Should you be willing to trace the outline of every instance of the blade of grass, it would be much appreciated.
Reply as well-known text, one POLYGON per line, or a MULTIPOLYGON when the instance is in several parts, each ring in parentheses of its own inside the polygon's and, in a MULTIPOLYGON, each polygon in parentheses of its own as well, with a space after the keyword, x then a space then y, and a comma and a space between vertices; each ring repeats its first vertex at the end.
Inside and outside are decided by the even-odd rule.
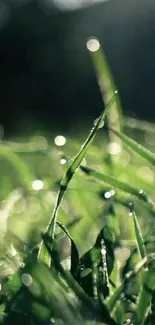
POLYGON ((144 241, 140 227, 137 219, 135 211, 131 212, 131 213, 133 217, 135 232, 137 243, 138 248, 140 255, 142 259, 146 257, 146 252, 145 248, 144 241))
POLYGON ((63 224, 57 221, 58 226, 60 227, 67 236, 69 239, 71 243, 71 274, 74 276, 75 275, 80 262, 79 257, 78 249, 77 248, 75 243, 73 239, 70 235, 68 231, 63 224))
MULTIPOLYGON (((99 41, 94 37, 90 37, 92 38, 88 39, 87 46, 88 50, 91 52, 91 56, 93 61, 94 69, 95 69, 97 78, 101 93, 103 97, 103 99, 106 105, 107 103, 117 88, 113 77, 105 54, 103 50, 100 45, 99 41), (95 44, 98 45, 95 50, 95 44)), ((118 130, 120 129, 120 125, 122 125, 122 109, 119 96, 117 96, 115 103, 115 104, 112 108, 111 112, 109 114, 109 122, 111 126, 115 126, 118 130)))
POLYGON ((151 152, 151 151, 147 149, 143 146, 138 143, 134 140, 129 137, 123 133, 121 132, 116 131, 118 130, 111 129, 111 131, 117 135, 123 142, 124 143, 129 147, 136 153, 138 154, 152 164, 155 165, 155 154, 151 152))
POLYGON ((86 174, 94 177, 100 181, 102 181, 112 186, 129 194, 133 195, 137 197, 151 206, 152 209, 155 210, 155 204, 142 189, 139 190, 134 187, 131 185, 117 179, 117 178, 107 175, 106 175, 103 173, 98 172, 94 170, 84 166, 80 166, 80 169, 86 174))
MULTIPOLYGON (((71 180, 74 174, 79 166, 85 155, 86 154, 89 147, 93 141, 96 135, 97 131, 100 127, 116 98, 117 94, 115 93, 106 108, 101 115, 98 121, 91 131, 83 145, 71 164, 66 173, 61 183, 60 189, 58 193, 55 206, 52 217, 47 228, 46 233, 53 238, 54 238, 55 228, 57 217, 58 210, 64 195, 71 180)), ((49 266, 50 266, 51 262, 51 259, 43 243, 42 241, 39 250, 38 259, 41 260, 49 266)))
POLYGON ((145 279, 144 284, 142 288, 141 293, 139 297, 138 302, 134 315, 134 321, 136 325, 143 325, 148 315, 151 310, 151 302, 153 293, 155 289, 155 268, 151 266, 145 275, 145 279))

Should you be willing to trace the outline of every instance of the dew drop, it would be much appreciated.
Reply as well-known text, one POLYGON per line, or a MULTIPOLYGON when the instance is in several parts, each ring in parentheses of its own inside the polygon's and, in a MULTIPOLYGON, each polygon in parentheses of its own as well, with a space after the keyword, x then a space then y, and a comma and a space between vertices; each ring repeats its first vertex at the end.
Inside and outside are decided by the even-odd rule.
POLYGON ((63 165, 67 163, 67 160, 63 158, 60 160, 61 165, 62 164, 63 165))
POLYGON ((91 52, 95 52, 99 50, 100 46, 100 44, 97 38, 92 38, 88 40, 87 43, 87 49, 91 52))
MULTIPOLYGON (((97 118, 94 120, 94 125, 95 127, 98 122, 100 118, 101 117, 97 118)), ((102 128, 104 125, 104 121, 103 121, 100 123, 98 128, 102 128)))
POLYGON ((107 199, 111 198, 111 195, 112 197, 110 190, 108 193, 107 191, 104 195, 105 198, 107 199))

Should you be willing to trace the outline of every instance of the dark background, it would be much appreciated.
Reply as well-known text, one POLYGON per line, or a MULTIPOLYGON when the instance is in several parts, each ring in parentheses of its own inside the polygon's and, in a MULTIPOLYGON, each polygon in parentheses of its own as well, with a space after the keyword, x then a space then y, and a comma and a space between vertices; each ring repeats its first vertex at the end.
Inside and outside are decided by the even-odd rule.
POLYGON ((63 11, 51 2, 44 0, 21 1, 3 0, 0 4, 0 122, 4 128, 6 136, 21 134, 37 129, 67 131, 72 127, 89 120, 98 116, 103 107, 102 101, 94 73, 90 55, 86 48, 87 37, 96 36, 100 40, 109 61, 121 98, 124 110, 124 114, 155 121, 155 0, 113 0, 97 4, 76 10, 69 10, 63 11))

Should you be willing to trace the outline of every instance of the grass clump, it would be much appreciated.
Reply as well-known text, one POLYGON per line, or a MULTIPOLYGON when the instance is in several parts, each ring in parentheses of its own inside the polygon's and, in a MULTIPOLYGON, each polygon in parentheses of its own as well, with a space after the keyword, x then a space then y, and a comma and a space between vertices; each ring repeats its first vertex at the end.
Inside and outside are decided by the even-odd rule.
POLYGON ((4 324, 61 325, 65 324, 90 325, 96 324, 115 325, 154 325, 155 279, 155 245, 154 228, 155 204, 153 200, 155 188, 154 183, 154 153, 143 145, 145 139, 149 147, 154 145, 154 129, 148 129, 148 123, 134 121, 137 138, 146 135, 140 145, 135 138, 133 128, 130 128, 129 119, 124 119, 122 131, 122 117, 120 101, 105 58, 99 45, 94 52, 93 39, 87 44, 92 53, 93 62, 98 81, 106 106, 101 115, 97 120, 81 148, 72 160, 65 156, 72 156, 72 152, 79 144, 75 141, 68 142, 68 148, 63 151, 48 144, 46 139, 38 137, 35 141, 22 144, 17 142, 7 143, 2 141, 0 149, 1 168, 3 172, 0 176, 2 185, 0 193, 1 205, 1 217, 0 274, 1 280, 0 303, 0 323, 4 324), (105 125, 103 138, 100 127, 105 125), (98 132, 98 140, 95 139, 98 132))

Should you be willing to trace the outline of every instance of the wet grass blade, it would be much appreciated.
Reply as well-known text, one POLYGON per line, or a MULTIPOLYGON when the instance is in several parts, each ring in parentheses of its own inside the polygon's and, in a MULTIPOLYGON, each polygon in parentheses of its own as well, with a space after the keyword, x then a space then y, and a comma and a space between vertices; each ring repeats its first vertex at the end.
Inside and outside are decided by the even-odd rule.
MULTIPOLYGON (((91 54, 92 59, 97 78, 101 93, 102 93, 105 104, 107 104, 107 103, 117 88, 113 77, 105 54, 103 50, 100 45, 99 41, 95 38, 90 38, 87 43, 87 47, 91 54), (96 49, 92 50, 93 46, 98 43, 99 46, 96 49)), ((120 125, 124 124, 122 122, 122 110, 121 103, 118 95, 115 102, 115 103, 110 112, 109 117, 108 115, 109 124, 115 126, 119 131, 120 125)))
POLYGON ((142 259, 146 257, 146 252, 145 248, 144 241, 141 231, 136 215, 135 211, 133 211, 132 216, 133 214, 133 218, 134 224, 135 232, 137 243, 138 248, 140 255, 142 259))
POLYGON ((71 273, 73 276, 76 275, 76 274, 79 264, 80 263, 78 250, 75 243, 73 239, 70 235, 68 231, 63 224, 57 221, 58 226, 60 227, 67 236, 69 239, 71 243, 71 273))
POLYGON ((155 268, 151 266, 145 275, 145 279, 138 301, 134 316, 134 321, 136 325, 140 325, 144 324, 145 321, 151 311, 151 304, 153 293, 155 289, 155 268))
POLYGON ((100 181, 102 181, 112 186, 129 194, 133 195, 137 197, 151 206, 152 209, 155 210, 155 204, 147 195, 143 190, 139 190, 134 187, 131 185, 119 180, 116 178, 94 170, 84 166, 80 166, 80 169, 86 174, 90 176, 92 176, 100 181))
POLYGON ((143 146, 138 143, 134 140, 129 137, 123 133, 121 132, 116 131, 118 130, 111 129, 113 133, 115 133, 123 142, 125 144, 129 147, 136 153, 138 154, 152 164, 155 165, 155 154, 151 152, 151 151, 147 149, 143 146))
MULTIPOLYGON (((117 94, 115 93, 106 108, 101 115, 96 124, 91 131, 83 145, 71 164, 66 173, 61 183, 60 190, 59 190, 55 206, 52 217, 46 231, 47 234, 53 238, 54 238, 55 228, 57 217, 57 213, 62 200, 65 192, 67 189, 68 185, 77 169, 80 165, 89 147, 93 141, 96 135, 98 129, 99 129, 108 113, 116 98, 117 94)), ((41 260, 49 266, 50 266, 51 260, 46 248, 42 242, 40 246, 38 257, 39 260, 41 260)))

